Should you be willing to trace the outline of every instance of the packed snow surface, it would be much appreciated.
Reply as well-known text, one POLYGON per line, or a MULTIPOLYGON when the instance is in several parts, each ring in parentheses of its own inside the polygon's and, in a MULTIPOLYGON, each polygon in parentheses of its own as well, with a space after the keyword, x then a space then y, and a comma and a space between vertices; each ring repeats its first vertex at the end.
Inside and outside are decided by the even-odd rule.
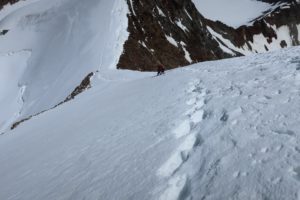
MULTIPOLYGON (((9 5, 0 11, 0 30, 10 30, 0 38, 0 133, 5 132, 0 138, 0 200, 63 200, 68 199, 135 200, 232 199, 249 199, 300 200, 300 195, 300 57, 300 48, 293 48, 282 51, 214 62, 207 62, 167 72, 164 76, 154 77, 153 74, 115 70, 124 42, 128 38, 127 21, 128 6, 124 0, 88 0, 28 0, 9 5), (52 107, 66 98, 89 72, 95 72, 92 82, 92 88, 60 106, 38 115, 23 123, 12 131, 8 131, 12 123, 52 107)), ((218 7, 211 7, 215 1, 194 0, 201 14, 207 15, 201 9, 207 10, 210 19, 218 19, 233 26, 244 24, 268 9, 268 4, 247 0, 217 2, 218 7), (238 19, 237 15, 242 12, 248 17, 238 19)), ((222 47, 224 51, 231 52, 231 44, 211 29, 211 34, 227 45, 222 47)), ((185 43, 174 41, 172 36, 166 36, 172 45, 185 47, 185 43)), ((288 40, 286 27, 281 27, 279 37, 288 40)), ((260 48, 256 41, 262 40, 258 34, 252 44, 260 48)), ((189 52, 185 51, 186 60, 190 60, 189 52)), ((178 21, 177 25, 184 30, 184 26, 178 21)))
POLYGON ((28 0, 5 6, 0 12, 0 32, 3 30, 10 30, 6 35, 0 35, 0 62, 1 82, 7 79, 6 83, 8 92, 0 88, 0 132, 10 126, 12 121, 13 122, 48 109, 63 101, 81 82, 90 72, 94 72, 101 69, 103 79, 108 74, 116 70, 116 65, 123 50, 123 45, 128 37, 127 27, 128 21, 126 16, 128 12, 128 8, 125 0, 91 0, 87 1, 77 0, 28 0), (3 104, 3 97, 9 92, 11 102, 3 104), (16 103, 16 99, 20 99, 20 92, 23 100, 21 103, 16 103), (7 115, 16 116, 9 119, 7 115), (25 56, 24 52, 31 53, 25 56), (11 71, 5 74, 4 71, 11 71), (1 78, 5 75, 5 79, 1 78), (10 88, 14 88, 12 92, 10 88))
MULTIPOLYGON (((188 67, 169 71, 163 76, 155 77, 150 73, 115 72, 115 76, 121 76, 125 79, 104 80, 101 71, 93 78, 93 87, 73 100, 23 123, 16 129, 0 136, 0 200, 62 200, 69 199, 76 200, 83 199, 140 200, 159 199, 163 200, 204 199, 215 200, 219 199, 292 200, 300 200, 300 48, 291 48, 283 51, 212 62, 206 62, 188 67)), ((22 58, 22 54, 15 56, 22 58)))
POLYGON ((222 22, 228 25, 236 28, 242 25, 248 24, 252 20, 262 15, 264 11, 268 11, 272 7, 270 4, 266 3, 256 0, 192 0, 198 10, 203 16, 207 18, 215 21, 217 20, 222 22))

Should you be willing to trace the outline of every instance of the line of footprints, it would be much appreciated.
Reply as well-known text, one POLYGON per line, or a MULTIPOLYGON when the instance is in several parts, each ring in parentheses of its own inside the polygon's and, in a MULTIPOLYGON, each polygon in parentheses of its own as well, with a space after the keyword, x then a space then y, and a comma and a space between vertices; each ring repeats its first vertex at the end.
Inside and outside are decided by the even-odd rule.
POLYGON ((208 91, 201 87, 201 81, 194 81, 189 83, 189 88, 187 91, 187 95, 191 97, 186 103, 190 108, 184 115, 185 120, 174 129, 173 132, 175 138, 183 140, 182 144, 178 147, 168 160, 160 167, 157 173, 160 177, 168 178, 168 188, 164 191, 160 197, 160 200, 180 200, 187 199, 191 198, 189 194, 190 187, 189 186, 189 178, 187 174, 183 173, 178 173, 181 167, 189 158, 195 149, 196 148, 201 145, 202 140, 200 135, 195 131, 195 129, 205 117, 204 107, 207 101, 206 102, 205 96, 207 95, 208 91))

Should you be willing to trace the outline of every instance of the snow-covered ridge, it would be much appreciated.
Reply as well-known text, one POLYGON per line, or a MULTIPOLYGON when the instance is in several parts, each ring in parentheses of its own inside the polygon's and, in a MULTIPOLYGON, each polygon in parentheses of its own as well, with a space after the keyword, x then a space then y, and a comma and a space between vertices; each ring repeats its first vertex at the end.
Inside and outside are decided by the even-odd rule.
MULTIPOLYGON (((235 52, 238 52, 244 55, 249 55, 255 53, 262 53, 270 51, 274 51, 282 48, 291 47, 295 45, 295 43, 300 43, 300 37, 296 38, 293 36, 292 31, 289 26, 285 25, 278 27, 277 26, 266 23, 272 31, 276 34, 276 39, 274 36, 271 40, 263 35, 263 33, 255 34, 253 36, 253 41, 247 41, 243 46, 239 47, 235 46, 232 41, 229 40, 225 38, 220 34, 215 31, 210 27, 208 27, 208 29, 211 34, 218 42, 223 51, 233 55, 235 55, 235 52)), ((297 32, 300 33, 300 24, 299 24, 295 26, 297 32)))
MULTIPOLYGON (((5 6, 0 12, 0 30, 10 30, 4 35, 0 35, 0 53, 5 54, 11 52, 17 52, 26 49, 30 49, 32 55, 25 61, 20 61, 25 70, 20 66, 16 66, 15 69, 19 74, 18 78, 14 74, 6 75, 7 79, 15 80, 15 85, 26 85, 26 89, 23 95, 22 109, 21 109, 5 114, 1 111, 0 115, 1 119, 7 118, 7 115, 15 116, 15 112, 19 113, 17 121, 22 119, 48 109, 63 101, 85 77, 88 73, 100 70, 103 77, 109 78, 112 71, 116 70, 116 65, 123 50, 123 45, 128 36, 127 27, 127 18, 128 8, 125 1, 121 0, 111 1, 108 0, 104 1, 93 0, 86 2, 78 0, 29 0, 27 1, 20 1, 12 5, 5 6)), ((4 70, 5 67, 12 67, 12 65, 1 56, 0 59, 0 70, 4 70)), ((0 105, 0 110, 10 106, 11 101, 0 105)), ((18 98, 18 93, 17 95, 11 98, 18 98)))
POLYGON ((31 51, 27 50, 16 52, 11 52, 4 54, 0 54, 0 103, 1 107, 0 124, 0 133, 9 128, 12 123, 19 117, 23 107, 24 101, 23 96, 26 89, 26 85, 20 85, 19 80, 26 69, 28 60, 31 55, 31 51))

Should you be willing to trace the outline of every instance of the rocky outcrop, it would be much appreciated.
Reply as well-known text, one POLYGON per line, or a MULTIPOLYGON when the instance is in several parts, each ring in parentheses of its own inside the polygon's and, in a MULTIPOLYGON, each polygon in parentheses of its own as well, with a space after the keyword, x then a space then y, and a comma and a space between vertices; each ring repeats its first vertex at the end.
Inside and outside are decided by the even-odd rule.
POLYGON ((124 51, 118 64, 118 68, 125 69, 131 69, 145 71, 149 71, 156 70, 156 64, 160 62, 168 69, 187 65, 191 63, 207 60, 213 60, 232 56, 222 51, 218 43, 214 40, 203 22, 204 18, 197 10, 194 5, 190 0, 181 1, 177 0, 157 0, 153 1, 143 0, 127 0, 130 12, 128 15, 129 24, 128 25, 129 37, 124 46, 124 51))
POLYGON ((288 41, 284 40, 280 40, 278 33, 279 28, 286 27, 289 35, 289 40, 291 40, 291 46, 295 46, 300 44, 299 37, 299 30, 297 25, 300 25, 300 14, 299 12, 300 8, 300 4, 291 3, 279 6, 275 9, 254 20, 252 25, 248 26, 242 26, 236 29, 233 29, 225 25, 218 22, 217 23, 207 20, 207 24, 209 24, 216 31, 221 34, 224 38, 228 39, 238 48, 243 48, 255 52, 260 52, 261 50, 256 49, 253 46, 254 41, 254 37, 258 35, 262 35, 266 39, 267 43, 265 45, 265 51, 269 51, 267 46, 273 42, 279 39, 278 44, 279 43, 281 48, 284 48, 288 46, 288 41))
POLYGON ((297 24, 300 24, 300 8, 296 1, 268 1, 268 3, 277 3, 277 8, 269 11, 253 21, 252 25, 244 26, 235 29, 218 21, 214 21, 204 18, 198 11, 191 0, 155 0, 151 1, 145 0, 126 0, 129 7, 128 22, 129 37, 124 46, 124 51, 118 63, 118 68, 123 69, 130 69, 144 71, 151 71, 156 70, 157 63, 162 63, 168 69, 179 67, 198 62, 225 58, 244 55, 251 53, 270 51, 276 48, 282 48, 300 44, 297 24), (288 42, 286 38, 282 39, 279 34, 280 30, 283 26, 289 32, 290 38, 288 42), (257 44, 256 38, 265 37, 265 43, 257 44))
POLYGON ((96 74, 93 72, 92 72, 88 74, 82 81, 65 100, 56 105, 51 108, 47 110, 44 110, 34 115, 32 115, 30 116, 15 122, 15 123, 12 124, 10 128, 12 130, 16 128, 21 124, 31 119, 31 118, 39 115, 55 108, 69 101, 74 99, 76 96, 85 91, 91 88, 91 81, 92 77, 96 74))
POLYGON ((8 4, 8 3, 13 4, 19 1, 20 0, 1 0, 0 3, 0 11, 3 7, 4 6, 8 4))

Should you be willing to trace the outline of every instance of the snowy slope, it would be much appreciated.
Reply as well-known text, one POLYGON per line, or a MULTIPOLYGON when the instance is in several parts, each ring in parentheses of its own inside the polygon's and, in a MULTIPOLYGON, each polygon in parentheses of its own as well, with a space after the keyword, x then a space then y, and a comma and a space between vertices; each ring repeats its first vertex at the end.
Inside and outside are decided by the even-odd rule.
POLYGON ((240 27, 238 26, 249 24, 249 22, 256 18, 260 16, 266 11, 272 8, 272 5, 260 1, 252 0, 221 0, 223 1, 215 0, 193 0, 194 4, 202 15, 207 18, 216 21, 220 21, 226 24, 235 28, 240 27))
POLYGON ((149 73, 139 73, 127 75, 120 72, 126 80, 105 81, 99 73, 94 79, 92 88, 71 101, 31 119, 13 131, 0 137, 0 199, 26 200, 79 199, 145 200, 154 199, 170 200, 195 199, 246 199, 298 200, 300 196, 300 115, 300 48, 291 48, 283 51, 240 58, 197 64, 190 67, 168 71, 165 76, 154 77, 149 73))
MULTIPOLYGON (((272 38, 272 42, 268 41, 269 39, 265 37, 262 33, 256 34, 253 35, 253 41, 248 41, 248 44, 244 44, 244 45, 240 47, 236 47, 231 41, 225 38, 220 34, 215 31, 210 27, 208 27, 208 29, 212 36, 219 44, 223 51, 228 53, 232 55, 235 55, 235 51, 240 53, 244 55, 250 55, 254 53, 264 53, 266 52, 279 50, 279 49, 293 46, 293 35, 289 34, 293 31, 292 30, 289 26, 285 25, 278 27, 274 25, 271 26, 270 24, 266 23, 272 31, 276 34, 276 38, 272 38), (283 46, 281 45, 284 44, 283 46)), ((300 31, 300 24, 295 27, 296 28, 299 33, 300 31)), ((299 38, 294 38, 297 40, 296 41, 300 42, 300 36, 299 38)))
MULTIPOLYGON (((109 1, 111 0, 91 0, 87 1, 75 0, 28 0, 4 7, 0 12, 0 30, 10 30, 6 35, 0 35, 0 72, 13 68, 17 75, 10 73, 5 75, 7 80, 11 80, 8 84, 7 90, 13 86, 15 94, 11 94, 10 99, 20 99, 20 93, 22 93, 23 102, 18 104, 14 101, 0 104, 0 110, 5 112, 0 112, 0 131, 5 129, 12 121, 24 118, 50 108, 64 100, 85 77, 88 73, 101 69, 104 78, 107 74, 114 70, 122 51, 123 45, 128 36, 127 30, 127 16, 128 9, 125 1, 121 0, 109 1), (23 58, 19 52, 31 52, 29 57, 23 58)), ((0 90, 0 99, 3 99, 8 91, 0 90)))

